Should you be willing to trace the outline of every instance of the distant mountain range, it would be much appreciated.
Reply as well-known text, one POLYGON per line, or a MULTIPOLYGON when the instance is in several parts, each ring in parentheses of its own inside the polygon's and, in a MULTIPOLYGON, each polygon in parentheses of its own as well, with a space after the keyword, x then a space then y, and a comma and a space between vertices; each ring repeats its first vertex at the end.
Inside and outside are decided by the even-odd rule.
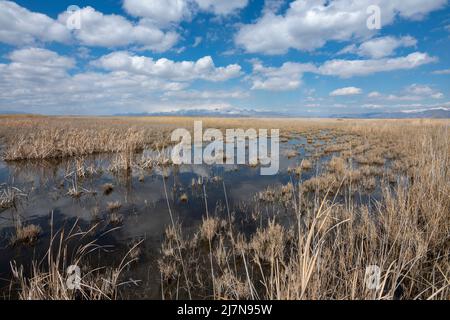
MULTIPOLYGON (((263 111, 252 109, 229 108, 207 109, 194 109, 180 110, 165 112, 141 113, 125 113, 115 114, 112 116, 124 116, 137 117, 152 116, 207 117, 233 117, 237 118, 241 117, 270 118, 270 117, 285 118, 299 117, 300 118, 328 118, 359 119, 408 119, 421 118, 444 119, 450 119, 450 108, 442 107, 437 108, 391 112, 376 112, 353 114, 334 114, 330 115, 306 114, 297 114, 269 111, 263 111)), ((23 115, 28 114, 23 112, 0 111, 0 115, 23 115)))
POLYGON ((424 110, 416 110, 393 112, 378 112, 355 114, 336 114, 323 116, 317 115, 311 116, 307 116, 300 114, 294 114, 278 112, 264 111, 260 111, 252 109, 240 109, 236 108, 216 109, 197 109, 181 110, 166 112, 142 113, 137 113, 117 114, 114 116, 170 116, 209 117, 276 117, 285 118, 289 117, 340 118, 351 119, 349 118, 360 119, 400 119, 423 118, 443 119, 450 118, 450 108, 442 108, 444 107, 424 110))
POLYGON ((287 117, 290 115, 281 113, 268 111, 260 111, 252 109, 226 108, 222 108, 218 109, 194 109, 180 110, 165 112, 141 113, 135 113, 117 114, 114 116, 177 116, 198 117, 202 116, 207 117, 209 116, 214 117, 275 117, 287 117))
POLYGON ((420 118, 445 119, 450 118, 450 108, 433 108, 435 109, 422 110, 402 111, 398 112, 370 113, 355 114, 349 115, 334 115, 330 117, 334 118, 346 118, 369 119, 409 119, 420 118))

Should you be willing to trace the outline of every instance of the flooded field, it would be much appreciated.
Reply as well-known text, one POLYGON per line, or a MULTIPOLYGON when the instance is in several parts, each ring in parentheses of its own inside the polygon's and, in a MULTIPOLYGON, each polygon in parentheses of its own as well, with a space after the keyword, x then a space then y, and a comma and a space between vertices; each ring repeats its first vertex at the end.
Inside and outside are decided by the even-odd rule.
MULTIPOLYGON (((0 227, 1 241, 0 270, 2 279, 8 279, 11 272, 10 260, 26 264, 28 259, 45 255, 52 234, 50 229, 72 228, 75 223, 81 229, 87 229, 98 223, 93 239, 112 229, 116 229, 98 243, 116 247, 109 250, 125 254, 129 246, 142 240, 139 251, 146 253, 139 256, 139 261, 131 266, 129 271, 132 278, 147 283, 145 287, 139 286, 146 298, 158 298, 161 293, 157 261, 165 230, 171 224, 169 206, 175 219, 180 222, 187 233, 200 224, 206 211, 205 194, 209 210, 215 210, 216 206, 228 202, 230 209, 238 214, 242 207, 253 204, 253 200, 269 186, 278 187, 310 178, 323 169, 323 164, 332 158, 330 154, 320 157, 314 167, 299 175, 289 170, 298 166, 302 160, 311 157, 311 153, 306 151, 306 139, 298 138, 282 144, 279 175, 272 176, 260 176, 259 166, 239 165, 204 165, 158 166, 147 169, 138 168, 116 172, 111 170, 115 155, 106 154, 77 159, 34 161, 1 162, 0 179, 2 186, 13 185, 18 196, 13 207, 2 210, 0 227), (42 230, 32 246, 12 245, 11 241, 16 231, 17 223, 37 226, 42 230), (114 211, 117 221, 111 221, 112 206, 118 207, 114 211), (294 150, 299 154, 288 158, 285 153, 294 150)), ((151 159, 156 157, 156 152, 148 150, 134 156, 134 163, 143 158, 151 159)))
MULTIPOLYGON (((62 298, 143 299, 212 298, 240 299, 359 298, 409 298, 416 293, 445 299, 449 293, 445 283, 448 273, 449 227, 448 170, 448 125, 404 123, 401 128, 358 123, 358 129, 337 122, 304 128, 292 121, 278 123, 285 128, 280 147, 280 170, 276 176, 261 176, 259 166, 241 165, 173 165, 169 159, 170 148, 146 147, 126 152, 100 152, 53 158, 0 160, 0 180, 2 199, 0 214, 0 279, 2 296, 7 299, 42 297, 33 295, 35 291, 57 272, 65 281, 69 265, 79 265, 85 288, 78 293, 59 288, 46 291, 62 298), (370 264, 381 265, 385 279, 384 290, 373 292, 364 288, 365 267, 370 264), (421 154, 406 143, 405 129, 420 133, 421 154), (408 272, 423 280, 433 276, 438 282, 431 286, 407 279, 408 272), (440 267, 439 272, 426 260, 431 253, 440 267), (427 192, 432 194, 433 206, 425 204, 427 192)), ((3 150, 11 147, 12 137, 7 138, 3 150)))

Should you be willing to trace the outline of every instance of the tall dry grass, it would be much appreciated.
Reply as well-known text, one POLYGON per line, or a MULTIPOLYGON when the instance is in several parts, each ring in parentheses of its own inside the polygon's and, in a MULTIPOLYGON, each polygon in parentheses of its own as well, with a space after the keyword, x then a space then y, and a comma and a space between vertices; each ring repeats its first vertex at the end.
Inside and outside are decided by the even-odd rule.
POLYGON ((18 265, 15 261, 11 261, 11 268, 13 276, 10 287, 10 295, 12 299, 31 300, 72 300, 76 299, 91 300, 115 300, 121 298, 121 288, 128 283, 122 279, 122 274, 137 258, 133 256, 133 252, 142 242, 135 243, 131 249, 126 253, 116 267, 108 267, 103 264, 97 265, 94 258, 100 254, 103 249, 107 251, 108 247, 99 245, 97 240, 116 229, 108 231, 93 240, 85 241, 97 226, 92 226, 88 231, 80 231, 76 222, 68 232, 63 229, 51 234, 48 248, 44 258, 32 261, 31 266, 18 265), (80 268, 80 278, 76 277, 74 272, 69 270, 75 266, 80 268))
POLYGON ((148 147, 153 147, 164 143, 169 135, 156 127, 144 126, 139 121, 133 122, 127 122, 106 118, 54 118, 50 117, 24 118, 11 118, 0 118, 0 137, 3 137, 2 159, 9 161, 16 160, 58 158, 88 155, 107 152, 116 153, 128 153, 148 147))
MULTIPOLYGON (((381 199, 374 204, 359 205, 349 201, 343 204, 336 201, 336 195, 331 195, 328 189, 321 198, 307 196, 301 183, 292 189, 292 195, 284 200, 292 218, 287 224, 279 210, 270 216, 266 215, 267 207, 262 206, 252 214, 253 223, 259 226, 255 231, 245 233, 236 221, 241 221, 232 213, 209 215, 203 222, 193 237, 181 234, 182 227, 172 227, 167 230, 160 261, 160 269, 164 284, 163 293, 166 298, 176 298, 194 292, 196 297, 220 299, 450 299, 450 193, 449 132, 446 126, 425 126, 400 131, 390 126, 378 128, 376 132, 370 132, 367 127, 353 129, 371 138, 386 135, 398 140, 399 152, 408 156, 402 161, 411 164, 403 168, 404 174, 395 186, 383 179, 381 199), (381 269, 381 278, 377 289, 372 289, 366 285, 366 268, 375 265, 381 269), (189 270, 187 279, 181 276, 181 261, 184 269, 189 270)), ((344 191, 345 170, 340 160, 333 160, 333 168, 344 176, 340 182, 338 193, 344 191)))
MULTIPOLYGON (((254 206, 248 206, 238 213, 229 209, 224 186, 225 207, 208 203, 204 186, 205 205, 210 207, 194 236, 184 234, 182 226, 176 221, 168 203, 171 220, 159 260, 163 298, 258 299, 450 299, 450 245, 449 122, 425 120, 381 121, 269 119, 204 119, 204 127, 280 128, 285 139, 299 135, 305 138, 312 159, 305 165, 299 164, 295 171, 309 170, 322 155, 331 155, 331 160, 323 171, 311 180, 288 184, 276 190, 269 188, 256 198, 254 206), (374 265, 381 269, 381 281, 376 291, 366 286, 366 267, 374 265), (353 196, 375 188, 381 192, 377 202, 357 203, 353 196)), ((99 152, 116 152, 118 156, 111 170, 129 170, 133 152, 141 148, 152 147, 158 150, 166 144, 173 127, 192 128, 192 118, 111 118, 103 119, 71 118, 6 118, 1 119, 0 135, 3 139, 3 156, 10 160, 84 155, 99 152)), ((22 298, 63 299, 76 297, 61 286, 66 261, 63 249, 49 259, 49 268, 34 266, 31 278, 24 276, 19 267, 13 266, 22 298)), ((117 298, 117 274, 122 265, 105 273, 108 286, 96 276, 85 278, 83 299, 117 298)), ((141 163, 151 168, 155 161, 141 158, 141 163)), ((81 257, 89 249, 80 247, 81 257)))

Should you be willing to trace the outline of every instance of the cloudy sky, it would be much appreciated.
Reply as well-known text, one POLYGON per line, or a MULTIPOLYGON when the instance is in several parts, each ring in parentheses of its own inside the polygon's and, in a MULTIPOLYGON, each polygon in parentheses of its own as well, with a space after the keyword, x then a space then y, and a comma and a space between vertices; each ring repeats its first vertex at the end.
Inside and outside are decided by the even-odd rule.
POLYGON ((450 8, 447 0, 156 0, 52 1, 48 0, 0 1, 0 112, 26 112, 52 114, 106 114, 171 111, 193 109, 223 109, 235 112, 248 109, 303 115, 318 115, 415 110, 450 106, 450 8), (376 8, 380 8, 381 28, 373 28, 376 16, 376 8))

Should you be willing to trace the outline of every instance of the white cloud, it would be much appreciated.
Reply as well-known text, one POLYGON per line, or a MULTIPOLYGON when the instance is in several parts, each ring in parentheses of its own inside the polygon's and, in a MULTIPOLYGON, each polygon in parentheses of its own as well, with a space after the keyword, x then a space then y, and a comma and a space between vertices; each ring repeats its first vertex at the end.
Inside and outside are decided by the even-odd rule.
POLYGON ((345 87, 343 88, 337 89, 331 92, 330 95, 331 96, 342 96, 357 95, 362 93, 362 89, 361 88, 353 87, 345 87))
POLYGON ((305 64, 289 62, 284 63, 280 68, 272 67, 264 67, 259 61, 255 60, 253 63, 253 73, 249 78, 252 82, 252 90, 286 91, 296 89, 301 86, 301 79, 304 72, 312 72, 316 70, 315 66, 311 64, 305 64))
POLYGON ((419 19, 428 13, 443 7, 448 0, 412 0, 408 1, 400 0, 362 0, 358 1, 348 0, 336 0, 331 2, 327 0, 296 0, 291 3, 286 13, 282 15, 277 15, 269 11, 264 13, 262 17, 253 24, 242 25, 235 39, 237 45, 242 47, 249 53, 282 54, 291 49, 304 50, 308 51, 323 47, 328 41, 347 41, 356 38, 362 38, 372 35, 373 31, 369 30, 366 25, 368 15, 366 11, 369 5, 378 5, 381 9, 382 23, 389 26, 398 16, 408 19, 419 19))
POLYGON ((244 8, 248 5, 248 0, 124 0, 123 6, 126 11, 133 16, 146 18, 159 25, 166 25, 172 23, 178 23, 192 18, 198 10, 212 13, 216 15, 228 15, 233 13, 240 9, 244 8))
POLYGON ((188 82, 171 81, 155 76, 123 71, 99 72, 84 72, 72 74, 71 69, 75 69, 75 60, 45 49, 32 48, 13 51, 8 57, 11 61, 6 64, 0 64, 0 109, 5 110, 19 110, 32 112, 69 113, 75 114, 86 113, 109 114, 131 109, 145 111, 159 108, 168 103, 160 100, 159 96, 161 92, 183 90, 190 86, 188 82))
POLYGON ((203 39, 202 37, 195 37, 194 43, 193 43, 192 47, 195 47, 193 48, 197 47, 202 43, 203 39))
POLYGON ((337 76, 343 78, 347 78, 355 76, 363 76, 380 72, 384 72, 398 70, 406 70, 415 68, 425 64, 428 64, 437 61, 437 59, 428 55, 427 53, 415 52, 403 57, 379 59, 357 60, 341 60, 339 59, 328 61, 319 68, 319 72, 324 75, 337 76))
POLYGON ((337 108, 347 108, 348 106, 349 105, 336 103, 332 105, 334 106, 332 107, 337 108))
POLYGON ((432 72, 433 74, 438 75, 446 75, 450 74, 450 69, 443 69, 441 70, 437 70, 432 72))
POLYGON ((413 84, 403 89, 401 93, 397 94, 392 94, 384 95, 378 92, 371 92, 368 96, 368 98, 380 100, 393 102, 406 101, 420 101, 426 99, 440 99, 444 98, 444 94, 433 88, 427 85, 413 84))
POLYGON ((123 15, 104 14, 89 6, 81 9, 81 29, 71 31, 66 26, 66 22, 71 13, 64 11, 59 15, 57 21, 44 14, 33 12, 10 1, 0 1, 0 42, 16 45, 33 45, 39 42, 59 42, 68 43, 75 38, 81 45, 107 47, 123 47, 135 44, 143 49, 159 52, 165 51, 173 47, 179 39, 179 35, 175 32, 166 29, 184 20, 189 20, 198 8, 220 15, 229 14, 248 5, 248 0, 144 0, 124 0, 124 9, 130 14, 141 18, 137 22, 128 20, 123 15))
POLYGON ((80 10, 81 18, 81 29, 71 31, 66 26, 66 22, 72 13, 65 11, 60 14, 57 21, 43 14, 32 12, 12 2, 6 1, 0 1, 0 42, 16 45, 33 45, 39 42, 53 42, 69 43, 75 39, 79 44, 87 46, 114 47, 122 47, 132 45, 139 45, 142 49, 163 52, 173 47, 178 40, 178 34, 173 31, 164 31, 148 19, 142 19, 137 22, 130 21, 120 15, 107 15, 100 12, 91 7, 85 7, 80 10))
POLYGON ((305 104, 304 107, 311 108, 317 108, 321 106, 322 105, 318 104, 311 103, 309 104, 305 104))
POLYGON ((362 107, 368 109, 380 109, 386 107, 386 106, 378 104, 363 104, 362 107))
POLYGON ((241 9, 247 6, 249 0, 195 0, 198 5, 202 10, 212 12, 217 15, 227 15, 232 13, 237 10, 241 9))
POLYGON ((405 101, 419 101, 424 99, 424 97, 423 96, 411 95, 402 95, 390 94, 381 98, 382 100, 394 102, 405 101))
POLYGON ((253 71, 251 75, 247 77, 252 83, 252 90, 258 90, 285 91, 298 89, 302 82, 303 74, 307 72, 329 76, 337 76, 343 78, 350 78, 356 76, 364 76, 380 72, 384 72, 400 70, 406 70, 416 68, 422 65, 436 61, 436 58, 432 57, 425 53, 416 52, 404 57, 384 59, 350 60, 333 60, 327 61, 320 66, 316 66, 310 63, 305 64, 292 62, 286 62, 280 67, 264 67, 259 60, 253 60, 253 71))
POLYGON ((174 91, 166 92, 163 96, 169 97, 173 97, 181 99, 188 99, 192 100, 199 99, 240 99, 249 97, 249 93, 238 90, 224 91, 225 90, 215 91, 207 91, 190 90, 186 91, 174 91))
POLYGON ((265 0, 264 2, 263 13, 267 13, 271 12, 272 13, 276 13, 282 8, 285 3, 285 0, 265 0))
POLYGON ((165 25, 171 23, 177 23, 183 20, 190 18, 191 14, 188 1, 186 0, 124 0, 123 7, 128 13, 134 16, 147 18, 160 25, 165 25))
POLYGON ((13 2, 7 1, 0 1, 0 42, 1 42, 13 45, 28 45, 33 44, 38 41, 49 42, 66 42, 70 41, 70 33, 66 26, 52 19, 46 15, 32 12, 20 6, 13 2))
POLYGON ((163 58, 155 61, 151 58, 143 56, 134 56, 127 52, 115 52, 104 56, 94 62, 95 65, 111 71, 122 71, 137 74, 151 76, 173 81, 191 81, 197 79, 201 79, 211 81, 223 81, 241 76, 241 67, 236 64, 229 65, 225 67, 216 67, 211 57, 206 56, 196 61, 187 61, 177 62, 163 58))
POLYGON ((381 93, 377 91, 372 91, 374 92, 370 92, 368 95, 369 98, 377 98, 381 96, 381 93))
MULTIPOLYGON (((81 29, 73 31, 76 38, 82 45, 90 46, 113 47, 122 47, 134 44, 139 45, 144 49, 161 52, 168 50, 178 41, 178 34, 174 32, 164 32, 152 24, 150 21, 143 19, 137 23, 133 23, 122 16, 112 14, 107 16, 91 7, 85 7, 80 10, 81 18, 81 29)), ((65 24, 70 15, 67 11, 57 17, 60 22, 65 24)))
POLYGON ((340 53, 352 53, 357 54, 361 56, 376 59, 392 56, 395 52, 396 49, 403 47, 415 47, 417 44, 417 40, 410 36, 399 37, 387 36, 385 37, 381 37, 369 40, 364 42, 358 46, 354 45, 349 46, 340 51, 340 53))
MULTIPOLYGON (((11 64, 0 64, 2 72, 2 83, 7 82, 13 83, 16 81, 33 81, 37 79, 43 82, 47 83, 53 80, 63 78, 67 75, 67 71, 75 66, 75 61, 71 58, 61 56, 54 52, 45 49, 37 48, 27 48, 14 51, 7 57, 11 60, 11 64)), ((16 83, 16 89, 20 90, 21 86, 16 83)))
POLYGON ((406 91, 412 94, 421 95, 429 95, 433 93, 434 91, 432 88, 426 85, 412 84, 406 88, 406 91))
POLYGON ((406 92, 414 96, 430 97, 434 99, 440 99, 444 97, 443 93, 437 91, 429 86, 425 85, 416 84, 412 84, 412 85, 406 88, 406 92))

